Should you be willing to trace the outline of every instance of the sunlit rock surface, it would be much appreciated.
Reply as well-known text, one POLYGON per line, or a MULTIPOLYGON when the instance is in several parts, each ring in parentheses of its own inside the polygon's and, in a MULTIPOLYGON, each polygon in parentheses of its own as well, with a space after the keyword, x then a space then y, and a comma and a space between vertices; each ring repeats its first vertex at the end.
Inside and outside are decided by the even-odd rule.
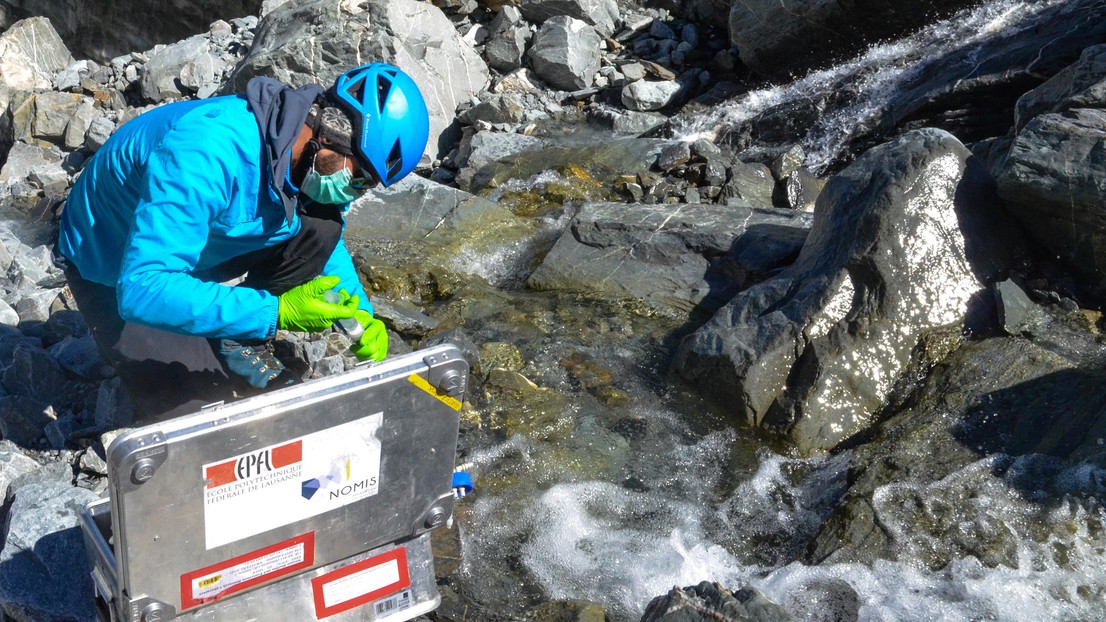
POLYGON ((1001 336, 965 344, 943 360, 907 407, 874 430, 874 441, 857 448, 851 458, 850 489, 834 515, 826 522, 807 553, 806 563, 841 562, 871 563, 877 559, 916 559, 938 569, 955 559, 972 556, 988 567, 1003 565, 1015 568, 1034 558, 1033 567, 1044 572, 1091 563, 1097 555, 1088 545, 1101 537, 1096 528, 1096 511, 1078 504, 1054 503, 1061 496, 1083 500, 1102 493, 1102 438, 1106 437, 1106 409, 1101 398, 1106 349, 1086 336, 1087 325, 1099 318, 1078 312, 1059 315, 1055 309, 1030 338, 1001 336), (1042 522, 1058 521, 1068 526, 1044 540, 1028 533, 1047 529, 1042 522), (1067 550, 1062 558, 1049 559, 1051 550, 1067 550))
POLYGON ((74 60, 70 53, 49 20, 39 17, 19 21, 0 36, 0 84, 8 88, 27 90, 52 88, 55 74, 74 60))
POLYGON ((733 408, 736 416, 754 424, 785 430, 804 452, 829 449, 869 426, 907 365, 912 350, 927 330, 965 322, 972 298, 1007 265, 1008 257, 1019 248, 1018 235, 1004 226, 990 179, 959 141, 941 130, 918 130, 872 150, 829 182, 818 201, 809 238, 795 264, 773 279, 744 291, 681 344, 677 365, 681 373, 733 408))

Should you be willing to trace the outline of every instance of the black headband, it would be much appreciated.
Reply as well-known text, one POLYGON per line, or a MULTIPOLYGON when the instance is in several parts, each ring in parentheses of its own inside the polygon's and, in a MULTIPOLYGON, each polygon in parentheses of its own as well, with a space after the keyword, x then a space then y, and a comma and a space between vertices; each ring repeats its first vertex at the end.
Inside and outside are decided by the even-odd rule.
POLYGON ((352 124, 343 111, 336 107, 317 104, 312 105, 306 121, 322 146, 346 156, 356 158, 352 147, 353 139, 352 124))

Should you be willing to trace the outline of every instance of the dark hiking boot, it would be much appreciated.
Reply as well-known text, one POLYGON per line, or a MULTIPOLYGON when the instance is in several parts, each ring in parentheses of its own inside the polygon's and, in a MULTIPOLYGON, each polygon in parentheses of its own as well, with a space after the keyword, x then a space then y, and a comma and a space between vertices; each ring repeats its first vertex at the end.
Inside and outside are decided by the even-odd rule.
POLYGON ((259 389, 272 388, 292 384, 294 380, 291 373, 274 355, 268 341, 242 342, 226 339, 216 340, 216 354, 230 375, 240 378, 252 386, 259 389))

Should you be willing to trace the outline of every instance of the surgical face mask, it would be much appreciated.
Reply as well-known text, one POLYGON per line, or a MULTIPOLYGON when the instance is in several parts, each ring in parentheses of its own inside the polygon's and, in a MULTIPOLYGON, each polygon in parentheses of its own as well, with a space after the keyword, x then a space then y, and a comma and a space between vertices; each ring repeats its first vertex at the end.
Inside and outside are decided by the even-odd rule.
POLYGON ((335 173, 327 175, 322 175, 317 171, 313 160, 312 165, 307 173, 301 186, 301 191, 309 198, 319 203, 325 204, 338 205, 349 203, 360 197, 362 193, 351 186, 352 175, 345 165, 335 173))

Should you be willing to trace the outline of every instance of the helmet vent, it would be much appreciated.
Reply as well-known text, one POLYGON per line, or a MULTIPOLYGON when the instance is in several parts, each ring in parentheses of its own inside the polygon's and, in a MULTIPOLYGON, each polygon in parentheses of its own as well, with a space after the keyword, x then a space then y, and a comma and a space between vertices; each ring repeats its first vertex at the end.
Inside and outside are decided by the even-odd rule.
POLYGON ((361 102, 365 101, 364 97, 365 83, 365 79, 362 78, 353 82, 346 88, 346 92, 354 101, 361 102))
POLYGON ((385 107, 385 103, 390 92, 392 85, 391 81, 384 78, 382 75, 377 75, 377 100, 381 113, 385 107))
POLYGON ((385 163, 387 170, 387 177, 390 179, 399 174, 403 164, 402 157, 402 151, 400 141, 397 140, 394 144, 392 149, 385 163))

